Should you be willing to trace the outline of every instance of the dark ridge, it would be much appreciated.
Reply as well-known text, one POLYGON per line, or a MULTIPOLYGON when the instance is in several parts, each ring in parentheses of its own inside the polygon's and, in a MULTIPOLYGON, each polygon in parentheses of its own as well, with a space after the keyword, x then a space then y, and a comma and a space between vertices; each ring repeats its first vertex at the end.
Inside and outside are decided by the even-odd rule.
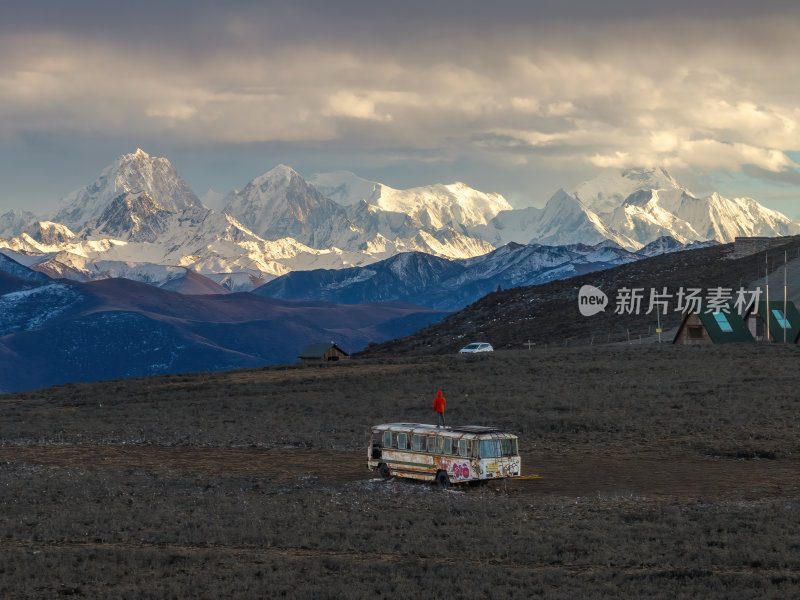
MULTIPOLYGON (((376 356, 395 354, 435 354, 455 352, 466 344, 478 339, 490 342, 496 349, 525 348, 528 343, 539 345, 581 345, 633 341, 656 334, 656 314, 645 315, 649 300, 649 289, 666 289, 673 295, 680 287, 713 288, 720 286, 737 289, 765 275, 765 252, 761 252, 739 258, 731 258, 733 243, 660 255, 604 270, 534 286, 525 286, 493 292, 441 321, 408 336, 368 347, 359 355, 376 356), (578 309, 577 294, 582 285, 592 285, 604 291, 610 299, 606 310, 590 317, 582 316, 578 309), (615 314, 615 292, 624 287, 645 289, 640 315, 615 314)), ((790 258, 800 256, 800 236, 785 237, 785 244, 776 247, 775 241, 769 253, 769 270, 774 270, 783 264, 785 249, 790 258)), ((662 317, 663 341, 672 341, 672 335, 680 323, 682 313, 674 312, 674 297, 668 314, 662 317)))

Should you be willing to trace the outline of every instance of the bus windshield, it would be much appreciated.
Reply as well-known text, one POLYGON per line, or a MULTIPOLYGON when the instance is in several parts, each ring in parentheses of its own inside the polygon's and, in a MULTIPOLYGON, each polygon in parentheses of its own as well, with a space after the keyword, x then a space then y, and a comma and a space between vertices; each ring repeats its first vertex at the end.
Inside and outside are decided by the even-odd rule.
POLYGON ((501 456, 501 447, 500 440, 481 440, 480 445, 480 458, 496 458, 501 456))
POLYGON ((516 440, 512 439, 503 439, 501 440, 494 439, 490 440, 480 440, 480 458, 498 458, 504 456, 516 456, 517 453, 516 440))

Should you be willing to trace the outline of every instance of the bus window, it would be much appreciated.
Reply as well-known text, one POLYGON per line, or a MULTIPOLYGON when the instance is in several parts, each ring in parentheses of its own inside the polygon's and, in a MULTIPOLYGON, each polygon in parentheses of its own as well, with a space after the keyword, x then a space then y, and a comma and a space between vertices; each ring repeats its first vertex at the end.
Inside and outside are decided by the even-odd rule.
POLYGON ((501 444, 502 456, 517 456, 517 439, 502 439, 501 444))
POLYGON ((426 446, 425 448, 426 440, 426 436, 421 435, 417 434, 413 434, 412 439, 412 450, 417 451, 426 451, 426 446))
POLYGON ((500 440, 480 440, 480 458, 497 458, 501 456, 501 447, 500 440))
POLYGON ((453 439, 451 438, 445 438, 444 441, 444 453, 449 455, 453 454, 453 439))
POLYGON ((405 433, 399 433, 398 436, 398 448, 401 449, 406 449, 408 448, 407 443, 407 434, 405 433))
POLYGON ((459 455, 463 457, 468 457, 470 454, 470 441, 465 439, 459 439, 459 455))
POLYGON ((383 447, 386 448, 391 448, 392 444, 392 433, 389 431, 384 431, 383 436, 383 447))
POLYGON ((436 436, 428 436, 428 452, 436 454, 441 454, 443 450, 443 438, 436 436))

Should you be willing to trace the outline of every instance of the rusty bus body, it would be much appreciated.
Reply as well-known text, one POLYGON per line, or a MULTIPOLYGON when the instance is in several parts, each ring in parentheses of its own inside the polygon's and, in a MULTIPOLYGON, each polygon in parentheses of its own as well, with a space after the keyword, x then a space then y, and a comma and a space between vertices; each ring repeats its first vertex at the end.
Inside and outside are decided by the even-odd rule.
POLYGON ((377 471, 381 477, 388 479, 394 476, 433 481, 444 487, 452 483, 480 482, 493 479, 520 476, 521 468, 517 436, 495 428, 478 426, 438 427, 434 425, 411 423, 393 423, 374 426, 371 430, 368 451, 368 468, 377 471))

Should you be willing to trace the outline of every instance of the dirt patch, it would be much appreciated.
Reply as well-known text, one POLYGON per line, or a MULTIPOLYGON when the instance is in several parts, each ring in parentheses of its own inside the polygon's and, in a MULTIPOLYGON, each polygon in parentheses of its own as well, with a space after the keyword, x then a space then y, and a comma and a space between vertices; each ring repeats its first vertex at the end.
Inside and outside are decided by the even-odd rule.
MULTIPOLYGON (((718 499, 774 497, 800 495, 800 459, 760 460, 752 460, 674 455, 663 456, 652 453, 622 454, 603 454, 576 452, 572 454, 555 453, 523 454, 524 473, 541 475, 541 479, 491 482, 491 488, 531 497, 577 497, 594 496, 610 498, 637 496, 682 499, 718 499)), ((220 478, 254 477, 277 481, 286 481, 310 477, 329 482, 342 482, 372 479, 376 475, 367 469, 365 451, 315 450, 291 448, 265 450, 257 449, 132 446, 1 446, 0 461, 34 466, 99 472, 103 471, 148 472, 160 474, 220 478)))
MULTIPOLYGON (((598 495, 602 497, 639 496, 673 498, 685 500, 700 499, 757 498, 768 496, 784 496, 800 494, 800 461, 795 459, 775 460, 734 460, 675 455, 661 456, 648 453, 603 455, 577 453, 572 455, 523 455, 523 464, 543 477, 522 487, 540 495, 569 496, 598 495)), ((523 482, 513 482, 515 488, 523 482)))

